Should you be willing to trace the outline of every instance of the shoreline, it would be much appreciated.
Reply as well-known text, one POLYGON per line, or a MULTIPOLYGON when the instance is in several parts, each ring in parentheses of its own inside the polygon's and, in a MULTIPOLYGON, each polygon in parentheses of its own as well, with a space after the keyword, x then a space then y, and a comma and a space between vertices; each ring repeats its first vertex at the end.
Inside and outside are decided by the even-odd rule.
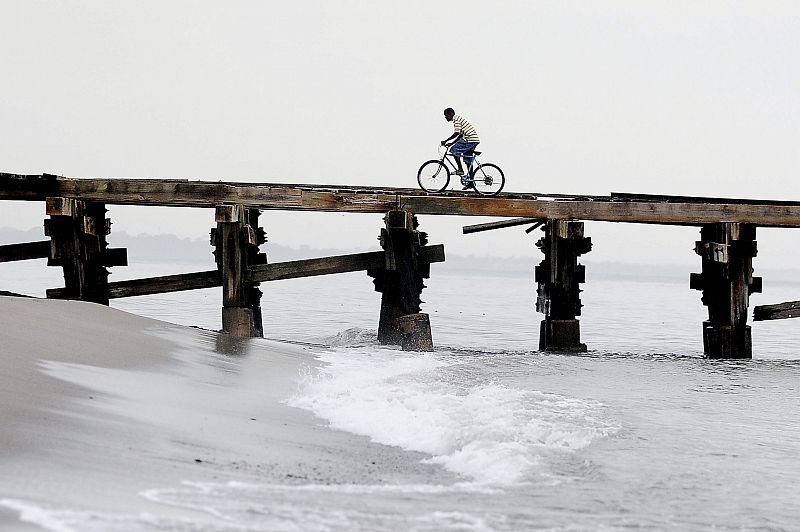
MULTIPOLYGON (((147 500, 142 494, 148 490, 180 488, 183 482, 240 482, 291 485, 377 484, 451 482, 455 478, 435 465, 419 463, 424 455, 370 442, 368 438, 332 429, 308 411, 283 404, 296 390, 301 367, 317 364, 312 347, 258 339, 241 339, 201 329, 169 324, 91 303, 22 298, 0 297, 0 309, 6 321, 0 357, 0 399, 4 406, 0 416, 6 434, 0 437, 0 499, 21 500, 44 509, 133 515, 146 513, 204 522, 215 518, 203 512, 147 500)), ((17 512, 0 504, 0 525, 15 521, 17 512)))

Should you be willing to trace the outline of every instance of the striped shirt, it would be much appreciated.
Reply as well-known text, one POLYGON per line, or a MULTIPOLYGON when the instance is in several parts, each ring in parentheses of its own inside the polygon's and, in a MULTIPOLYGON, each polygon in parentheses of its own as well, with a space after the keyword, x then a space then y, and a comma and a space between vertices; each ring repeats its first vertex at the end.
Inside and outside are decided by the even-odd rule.
POLYGON ((466 142, 480 142, 479 137, 474 127, 467 121, 459 115, 455 115, 453 118, 454 132, 462 134, 463 138, 466 142))

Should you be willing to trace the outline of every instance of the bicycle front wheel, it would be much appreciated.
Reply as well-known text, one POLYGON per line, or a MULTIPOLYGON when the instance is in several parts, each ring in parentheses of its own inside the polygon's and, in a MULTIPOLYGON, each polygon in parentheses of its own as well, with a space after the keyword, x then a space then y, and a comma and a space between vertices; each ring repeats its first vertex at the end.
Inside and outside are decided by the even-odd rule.
POLYGON ((478 165, 473 171, 471 175, 472 183, 474 188, 479 195, 492 196, 497 195, 503 189, 505 182, 504 174, 498 166, 490 163, 478 165))
POLYGON ((430 192, 440 192, 446 189, 449 183, 450 177, 450 172, 446 165, 439 160, 431 160, 424 163, 418 170, 418 182, 423 191, 430 192))

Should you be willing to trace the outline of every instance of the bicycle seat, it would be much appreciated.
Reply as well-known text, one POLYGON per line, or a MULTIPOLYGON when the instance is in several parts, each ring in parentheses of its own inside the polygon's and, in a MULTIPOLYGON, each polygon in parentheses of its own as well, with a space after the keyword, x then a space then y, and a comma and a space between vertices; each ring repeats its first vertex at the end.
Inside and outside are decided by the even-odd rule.
POLYGON ((469 151, 471 152, 467 152, 464 154, 470 156, 472 155, 477 156, 481 154, 483 152, 479 151, 469 151))

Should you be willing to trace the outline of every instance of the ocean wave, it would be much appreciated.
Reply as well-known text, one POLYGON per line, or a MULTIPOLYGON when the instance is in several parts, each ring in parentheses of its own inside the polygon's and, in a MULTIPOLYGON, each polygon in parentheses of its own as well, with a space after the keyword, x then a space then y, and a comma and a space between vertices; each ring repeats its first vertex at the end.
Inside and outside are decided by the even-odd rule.
POLYGON ((369 345, 377 345, 377 334, 375 330, 352 327, 344 330, 334 335, 317 338, 321 343, 333 347, 353 347, 369 345))
POLYGON ((517 388, 494 380, 491 374, 465 379, 458 357, 363 348, 342 350, 333 349, 317 356, 324 363, 319 367, 307 368, 301 376, 298 392, 287 401, 289 405, 309 410, 329 422, 331 427, 370 437, 375 442, 431 455, 427 462, 440 464, 449 470, 483 483, 501 485, 529 481, 539 473, 539 480, 555 477, 545 464, 550 456, 575 452, 588 446, 596 439, 615 432, 617 427, 603 418, 603 405, 599 402, 567 397, 556 394, 517 388))

